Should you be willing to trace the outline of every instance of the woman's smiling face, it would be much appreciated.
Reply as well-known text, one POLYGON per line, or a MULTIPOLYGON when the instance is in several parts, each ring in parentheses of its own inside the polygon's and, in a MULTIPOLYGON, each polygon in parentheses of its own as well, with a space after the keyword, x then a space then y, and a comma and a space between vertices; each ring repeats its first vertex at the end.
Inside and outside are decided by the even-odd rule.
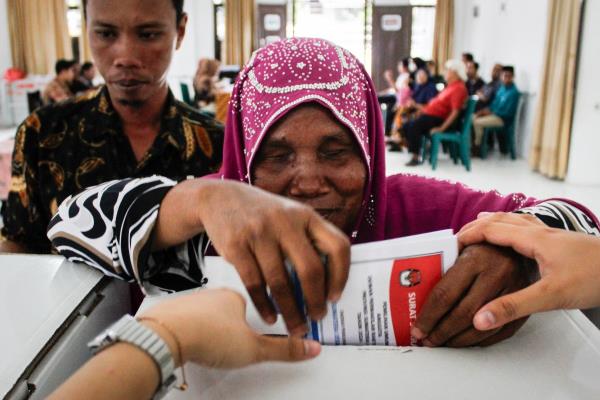
POLYGON ((356 227, 356 220, 362 203, 364 190, 367 179, 367 170, 356 141, 347 127, 336 120, 327 109, 314 103, 310 103, 298 107, 291 111, 270 129, 260 147, 252 166, 253 184, 265 190, 303 203, 310 206, 335 225, 349 234, 356 227))

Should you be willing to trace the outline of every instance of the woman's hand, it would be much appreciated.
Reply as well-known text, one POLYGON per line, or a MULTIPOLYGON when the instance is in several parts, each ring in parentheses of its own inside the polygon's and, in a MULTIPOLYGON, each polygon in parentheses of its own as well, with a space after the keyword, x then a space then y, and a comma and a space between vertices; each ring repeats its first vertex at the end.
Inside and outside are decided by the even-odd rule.
POLYGON ((196 179, 179 184, 169 192, 163 201, 154 233, 154 247, 168 247, 181 243, 203 231, 207 233, 218 253, 235 266, 252 300, 265 321, 276 322, 276 312, 267 294, 268 287, 282 314, 290 333, 301 335, 307 331, 304 310, 299 309, 284 263, 286 259, 291 261, 299 278, 304 294, 309 317, 316 320, 320 319, 326 314, 326 301, 336 301, 340 296, 348 277, 350 253, 350 244, 346 235, 319 215, 312 208, 239 182, 196 179), (323 264, 322 255, 327 256, 327 264, 323 264))
POLYGON ((511 247, 520 254, 536 261, 541 277, 539 281, 524 289, 498 298, 484 305, 474 316, 473 323, 477 329, 487 331, 496 329, 515 320, 536 312, 558 309, 582 309, 600 306, 600 238, 592 236, 547 227, 535 217, 523 214, 495 213, 481 215, 477 220, 465 226, 458 234, 459 243, 463 246, 484 242, 511 247))
POLYGON ((411 331, 412 336, 423 341, 425 346, 447 346, 451 347, 482 346, 490 345, 512 336, 524 323, 524 319, 516 321, 500 329, 481 332, 473 327, 473 316, 481 306, 501 295, 519 290, 528 285, 528 275, 523 267, 523 259, 511 250, 486 244, 474 244, 464 249, 457 259, 454 265, 441 279, 428 296, 411 331))
MULTIPOLYGON (((215 368, 236 368, 264 361, 299 361, 314 358, 320 353, 320 343, 293 337, 288 338, 260 336, 247 325, 245 318, 245 301, 238 293, 228 290, 203 290, 196 293, 161 302, 140 315, 141 323, 153 330, 167 343, 174 358, 175 366, 179 366, 188 361, 215 368), (178 358, 181 350, 182 359, 178 358)), ((160 375, 155 363, 144 351, 127 343, 116 343, 93 357, 51 395, 49 399, 147 399, 152 397, 158 386, 160 375)))
POLYGON ((201 290, 196 293, 161 302, 139 316, 143 322, 159 333, 167 342, 175 354, 169 334, 175 334, 182 347, 182 362, 192 362, 213 368, 237 368, 264 361, 301 361, 316 357, 320 352, 320 343, 293 337, 272 337, 260 335, 252 330, 246 321, 245 302, 241 295, 231 290, 222 289, 220 290, 201 290), (143 321, 144 316, 159 321, 169 329, 172 333, 163 331, 151 321, 143 321))

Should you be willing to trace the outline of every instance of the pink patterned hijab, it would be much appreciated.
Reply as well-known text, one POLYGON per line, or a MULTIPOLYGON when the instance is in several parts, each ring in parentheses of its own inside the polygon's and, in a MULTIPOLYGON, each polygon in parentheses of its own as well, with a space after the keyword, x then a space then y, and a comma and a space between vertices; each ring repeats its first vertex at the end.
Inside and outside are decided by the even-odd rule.
MULTIPOLYGON (((354 244, 405 236, 451 228, 456 232, 465 224, 477 218, 478 213, 484 211, 501 211, 510 212, 537 204, 536 200, 520 194, 504 196, 495 191, 483 192, 471 189, 461 184, 404 174, 393 175, 386 178, 384 134, 381 113, 372 81, 359 61, 347 51, 323 39, 293 38, 274 43, 256 51, 236 81, 229 108, 225 136, 222 168, 216 177, 241 181, 252 184, 250 174, 254 157, 269 130, 278 120, 303 103, 314 102, 328 109, 335 118, 349 129, 359 145, 368 174, 362 205, 351 239, 354 244)), ((580 209, 586 209, 573 203, 580 209)))
POLYGON ((291 38, 274 43, 255 52, 249 62, 241 72, 234 88, 229 108, 224 144, 223 165, 219 173, 222 179, 235 179, 252 184, 250 174, 255 154, 271 127, 286 114, 303 103, 314 102, 328 109, 335 118, 350 130, 359 145, 368 173, 368 180, 365 186, 362 207, 352 238, 354 242, 365 242, 382 239, 384 235, 385 201, 385 155, 383 126, 376 93, 372 81, 359 61, 347 51, 325 40, 305 38, 291 38))

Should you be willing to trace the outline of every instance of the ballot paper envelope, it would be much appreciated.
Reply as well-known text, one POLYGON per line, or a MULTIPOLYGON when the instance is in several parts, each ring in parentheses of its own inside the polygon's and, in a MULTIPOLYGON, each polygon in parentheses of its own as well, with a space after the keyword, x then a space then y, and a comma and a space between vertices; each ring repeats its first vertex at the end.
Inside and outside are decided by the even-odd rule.
POLYGON ((41 399, 47 396, 91 356, 86 343, 119 317, 131 311, 129 286, 124 282, 107 278, 101 273, 85 265, 70 263, 60 256, 13 255, 0 255, 0 399, 41 399))
MULTIPOLYGON (((454 264, 458 253, 457 240, 450 229, 426 234, 356 245, 352 246, 349 277, 340 301, 328 304, 328 314, 320 321, 307 321, 309 328, 308 336, 324 344, 337 345, 416 345, 410 334, 410 329, 428 294, 446 271, 454 264)), ((265 334, 287 334, 280 315, 276 324, 272 326, 265 324, 254 307, 235 269, 228 264, 223 263, 217 267, 213 261, 207 264, 208 288, 227 287, 239 291, 248 301, 247 317, 251 326, 265 334)), ((289 266, 291 281, 296 293, 297 302, 302 307, 304 303, 301 284, 293 270, 293 266, 289 266)))

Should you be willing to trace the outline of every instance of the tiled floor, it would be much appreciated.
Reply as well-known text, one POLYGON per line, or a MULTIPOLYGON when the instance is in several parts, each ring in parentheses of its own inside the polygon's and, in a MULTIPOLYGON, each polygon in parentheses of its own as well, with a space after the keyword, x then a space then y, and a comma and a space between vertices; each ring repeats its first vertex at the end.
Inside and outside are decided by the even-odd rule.
POLYGON ((406 153, 388 153, 386 159, 388 174, 407 172, 443 179, 461 182, 477 189, 488 190, 495 189, 504 194, 515 192, 521 192, 527 195, 539 198, 562 197, 577 201, 591 209, 596 215, 600 216, 600 186, 588 186, 576 185, 546 178, 539 174, 532 172, 526 161, 521 159, 513 161, 496 153, 491 153, 486 160, 472 159, 472 171, 468 173, 462 165, 456 165, 445 155, 441 155, 436 172, 432 170, 429 164, 425 164, 415 167, 408 167, 404 165, 411 157, 406 153))

